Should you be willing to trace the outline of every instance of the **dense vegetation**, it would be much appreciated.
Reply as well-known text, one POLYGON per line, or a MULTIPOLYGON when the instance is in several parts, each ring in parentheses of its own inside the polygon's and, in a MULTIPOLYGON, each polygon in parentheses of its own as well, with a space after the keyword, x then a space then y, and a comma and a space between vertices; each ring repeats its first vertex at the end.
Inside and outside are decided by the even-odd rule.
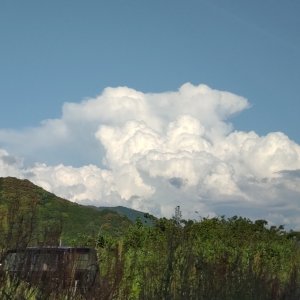
MULTIPOLYGON (((153 220, 154 226, 144 226, 142 222, 138 220, 135 224, 128 226, 118 235, 99 226, 97 233, 86 231, 72 240, 73 245, 96 247, 100 268, 100 289, 96 291, 95 299, 168 299, 253 300, 281 299, 292 300, 300 299, 300 255, 299 238, 296 232, 285 232, 282 226, 270 228, 265 220, 252 221, 241 217, 235 217, 227 219, 223 217, 193 221, 181 220, 178 216, 171 219, 164 219, 153 220)), ((23 282, 16 285, 4 278, 0 287, 0 298, 9 299, 10 295, 18 294, 20 299, 35 299, 40 288, 31 286, 23 282)), ((62 290, 59 295, 64 299, 85 298, 84 295, 73 295, 71 291, 62 290)), ((32 228, 30 222, 24 225, 23 231, 28 233, 32 228)), ((52 299, 59 299, 56 292, 52 299)), ((7 241, 1 240, 2 248, 7 241)))

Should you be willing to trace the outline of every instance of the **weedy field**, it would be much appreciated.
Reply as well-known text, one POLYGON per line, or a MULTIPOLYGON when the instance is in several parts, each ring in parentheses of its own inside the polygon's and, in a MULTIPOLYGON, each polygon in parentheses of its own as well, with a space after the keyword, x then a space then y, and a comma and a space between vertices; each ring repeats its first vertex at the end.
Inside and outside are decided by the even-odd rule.
MULTIPOLYGON (((206 218, 198 220, 184 220, 176 218, 151 220, 153 226, 146 226, 139 220, 133 223, 125 219, 112 218, 113 225, 103 216, 105 222, 100 218, 90 226, 83 226, 77 235, 75 231, 68 232, 65 228, 73 227, 70 214, 56 223, 51 221, 47 226, 47 211, 39 212, 40 198, 31 192, 24 196, 23 192, 5 188, 2 181, 0 206, 1 210, 0 229, 0 248, 2 260, 8 248, 24 249, 28 246, 57 246, 62 235, 67 246, 88 247, 96 250, 99 276, 95 277, 96 283, 92 289, 78 289, 73 285, 67 286, 59 285, 54 289, 47 288, 47 284, 32 283, 12 276, 5 271, 1 273, 0 290, 0 299, 115 299, 119 300, 134 299, 153 299, 246 300, 300 300, 300 257, 299 232, 286 232, 282 226, 269 226, 265 220, 252 221, 244 217, 220 218, 206 218), (33 201, 29 207, 25 205, 28 200, 33 201), (65 221, 70 223, 64 227, 65 221)), ((54 199, 50 199, 51 214, 59 213, 52 209, 56 204, 54 199)), ((77 215, 87 210, 78 208, 77 215)), ((88 219, 83 215, 81 220, 88 219)), ((79 221, 74 217, 74 222, 79 221)))

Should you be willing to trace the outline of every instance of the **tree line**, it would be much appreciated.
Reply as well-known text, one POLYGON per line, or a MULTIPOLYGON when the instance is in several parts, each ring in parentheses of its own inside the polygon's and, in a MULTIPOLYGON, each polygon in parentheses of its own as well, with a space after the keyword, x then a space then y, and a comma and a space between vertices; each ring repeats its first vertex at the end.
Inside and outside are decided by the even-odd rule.
MULTIPOLYGON (((70 242, 70 246, 89 246, 97 250, 100 273, 99 282, 100 288, 93 294, 94 299, 116 300, 137 299, 159 299, 232 300, 293 300, 300 299, 300 257, 299 236, 298 232, 286 232, 282 226, 269 226, 265 220, 252 220, 237 216, 229 218, 221 217, 185 220, 178 213, 171 219, 161 218, 153 221, 154 226, 144 226, 139 219, 120 236, 111 235, 101 229, 96 233, 88 233, 75 236, 70 242)), ((57 245, 63 224, 51 224, 39 230, 34 229, 37 217, 34 206, 24 216, 16 203, 0 217, 0 250, 2 254, 10 247, 25 247, 38 242, 42 245, 57 245), (41 239, 45 234, 47 238, 41 239)), ((4 274, 0 282, 0 299, 20 299, 43 299, 43 295, 38 286, 34 286, 20 281, 16 282, 4 274)), ((83 294, 74 295, 71 289, 55 291, 52 296, 48 294, 46 299, 90 299, 83 294)))

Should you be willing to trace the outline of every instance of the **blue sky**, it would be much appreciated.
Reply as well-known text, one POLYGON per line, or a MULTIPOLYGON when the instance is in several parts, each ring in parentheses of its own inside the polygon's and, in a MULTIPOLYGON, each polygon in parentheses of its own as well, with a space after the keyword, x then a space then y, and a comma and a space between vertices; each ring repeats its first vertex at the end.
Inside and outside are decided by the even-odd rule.
POLYGON ((157 92, 177 89, 182 83, 191 82, 195 84, 204 83, 216 89, 231 91, 247 98, 252 105, 251 109, 233 120, 237 128, 248 130, 254 130, 261 134, 280 130, 296 141, 300 141, 299 125, 300 47, 300 2, 291 0, 265 1, 206 1, 196 0, 180 1, 176 0, 130 1, 33 1, 1 1, 0 8, 0 80, 1 84, 0 93, 1 104, 0 119, 0 128, 19 128, 36 125, 44 119, 60 116, 62 104, 67 101, 79 101, 86 97, 95 96, 108 86, 128 86, 144 92, 157 92))
POLYGON ((253 218, 267 219, 271 224, 284 224, 291 228, 300 229, 300 123, 299 119, 300 103, 299 95, 300 79, 300 2, 295 0, 260 1, 228 0, 132 0, 44 1, 36 0, 18 1, 2 0, 0 6, 0 176, 13 176, 30 180, 51 192, 75 202, 100 206, 122 205, 162 216, 171 216, 176 206, 180 204, 185 218, 196 218, 195 210, 202 216, 231 215, 237 214, 253 218))

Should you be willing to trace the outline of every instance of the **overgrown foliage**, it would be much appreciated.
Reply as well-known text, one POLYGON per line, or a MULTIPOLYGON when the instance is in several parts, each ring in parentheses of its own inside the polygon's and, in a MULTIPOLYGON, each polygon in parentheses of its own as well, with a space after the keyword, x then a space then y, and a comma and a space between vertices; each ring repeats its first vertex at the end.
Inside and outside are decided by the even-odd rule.
MULTIPOLYGON (((57 289, 52 293, 45 295, 39 286, 32 286, 26 282, 14 282, 4 273, 0 283, 0 299, 14 299, 12 295, 17 294, 20 299, 106 299, 104 300, 155 299, 236 300, 293 300, 300 299, 300 257, 299 232, 286 232, 283 227, 269 226, 265 220, 252 221, 241 217, 223 218, 206 218, 199 220, 181 220, 178 215, 172 219, 158 219, 153 226, 146 226, 140 221, 117 232, 110 232, 101 225, 90 230, 86 227, 85 232, 81 231, 68 240, 74 246, 87 246, 97 248, 100 271, 99 289, 88 295, 74 293, 74 289, 57 289)), ((57 238, 56 229, 64 228, 64 219, 55 219, 58 223, 46 232, 42 222, 38 219, 40 214, 35 212, 35 206, 29 211, 23 210, 24 200, 21 195, 12 192, 10 196, 14 201, 11 207, 5 207, 1 201, 0 243, 1 251, 14 245, 23 247, 38 240, 42 229, 45 235, 57 238)))
POLYGON ((155 227, 150 228, 144 227, 139 223, 130 228, 123 239, 112 241, 101 238, 101 243, 97 245, 99 254, 103 280, 106 280, 106 285, 110 285, 108 290, 115 293, 104 299, 226 299, 231 300, 252 299, 300 299, 300 251, 299 244, 294 240, 280 227, 267 228, 265 221, 259 220, 255 222, 239 217, 234 217, 229 219, 221 218, 204 219, 200 221, 182 221, 179 225, 175 220, 159 219, 155 227), (112 274, 122 277, 117 280, 112 274), (118 272, 115 271, 118 264, 118 272), (117 281, 118 287, 114 287, 117 281))

